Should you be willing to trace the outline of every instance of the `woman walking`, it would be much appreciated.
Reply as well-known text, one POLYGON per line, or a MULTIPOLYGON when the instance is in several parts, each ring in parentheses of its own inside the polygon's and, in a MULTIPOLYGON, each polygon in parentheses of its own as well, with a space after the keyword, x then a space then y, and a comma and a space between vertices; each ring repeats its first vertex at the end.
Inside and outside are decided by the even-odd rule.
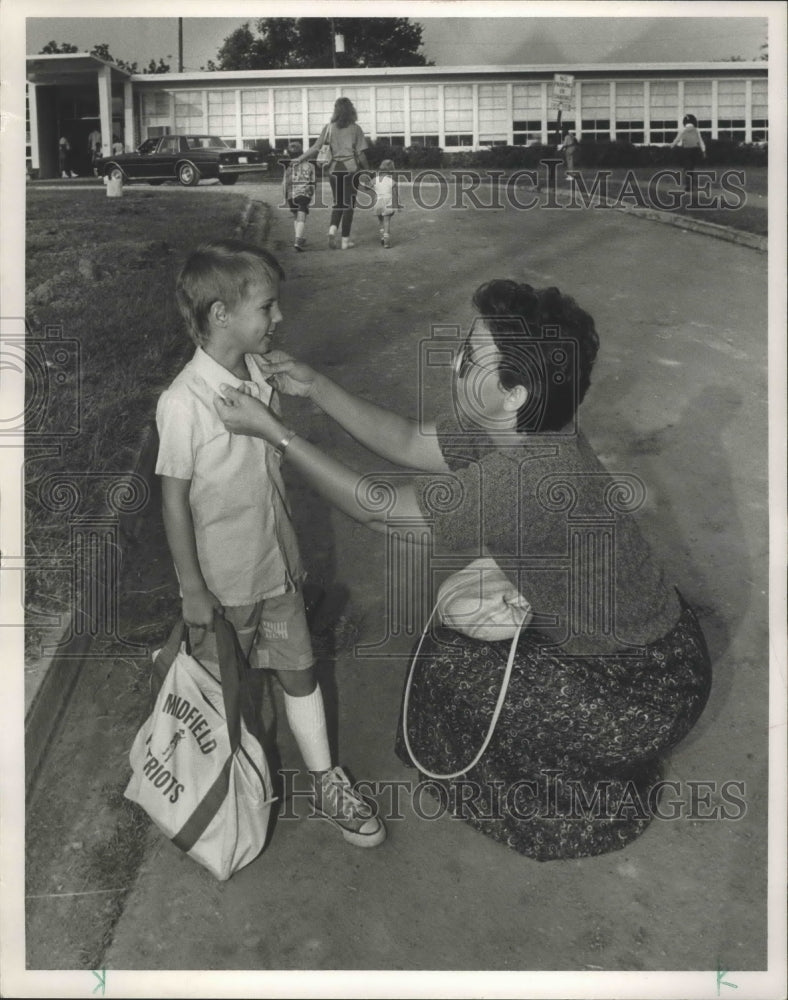
POLYGON ((357 112, 352 102, 346 96, 336 100, 331 121, 325 125, 315 144, 294 161, 295 164, 316 158, 323 145, 329 145, 331 160, 327 163, 333 203, 328 236, 329 248, 337 248, 337 233, 341 238, 341 249, 345 250, 353 247, 350 237, 357 191, 359 169, 369 170, 365 152, 369 144, 357 121, 357 112))

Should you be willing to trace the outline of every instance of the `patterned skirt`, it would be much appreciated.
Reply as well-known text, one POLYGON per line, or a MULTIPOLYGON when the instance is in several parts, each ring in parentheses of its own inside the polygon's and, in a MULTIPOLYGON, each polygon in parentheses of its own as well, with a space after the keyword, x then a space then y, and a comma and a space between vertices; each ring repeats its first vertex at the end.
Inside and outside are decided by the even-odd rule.
MULTIPOLYGON (((441 780, 423 777, 424 785, 454 816, 521 853, 540 861, 596 855, 622 848, 645 830, 654 815, 660 790, 661 756, 686 736, 703 711, 711 687, 711 666, 703 634, 693 610, 683 601, 681 617, 668 634, 632 655, 609 654, 584 657, 555 655, 525 630, 519 641, 508 691, 490 743, 477 764, 456 778, 441 780)), ((405 745, 401 711, 395 750, 405 763, 436 775, 451 775, 472 763, 484 741, 498 698, 511 642, 482 642, 441 627, 425 636, 413 676, 406 721, 412 758, 405 745)))

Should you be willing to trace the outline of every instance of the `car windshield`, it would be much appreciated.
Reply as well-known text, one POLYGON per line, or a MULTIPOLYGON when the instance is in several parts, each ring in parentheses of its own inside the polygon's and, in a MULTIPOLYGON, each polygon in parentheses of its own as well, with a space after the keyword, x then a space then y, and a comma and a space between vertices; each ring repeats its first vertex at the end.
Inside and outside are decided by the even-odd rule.
POLYGON ((187 136, 187 144, 189 149, 195 149, 208 148, 212 149, 219 148, 229 148, 227 144, 220 137, 212 136, 187 136))

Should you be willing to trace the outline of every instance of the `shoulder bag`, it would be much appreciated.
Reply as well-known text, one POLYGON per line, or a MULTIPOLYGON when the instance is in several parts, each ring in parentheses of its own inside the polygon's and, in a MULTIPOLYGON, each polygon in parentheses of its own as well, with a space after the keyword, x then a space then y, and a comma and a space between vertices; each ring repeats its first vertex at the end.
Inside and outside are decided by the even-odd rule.
POLYGON ((188 653, 186 624, 181 620, 174 628, 165 646, 154 654, 153 683, 161 683, 151 714, 139 731, 130 752, 132 775, 124 796, 140 805, 178 848, 206 867, 218 880, 225 880, 259 854, 265 844, 271 807, 274 797, 268 764, 257 736, 257 726, 246 673, 248 669, 233 626, 218 614, 214 620, 220 672, 219 677, 188 653))
POLYGON ((332 154, 330 141, 331 137, 331 124, 329 124, 328 129, 329 129, 326 142, 321 145, 316 158, 316 163, 321 166, 326 166, 330 164, 333 158, 332 154))
POLYGON ((428 777, 440 780, 448 780, 462 776, 478 763, 489 746, 507 694, 518 643, 522 630, 532 619, 532 610, 529 603, 510 582, 492 558, 479 558, 447 579, 439 589, 435 607, 428 620, 415 651, 407 679, 403 698, 402 721, 403 738, 408 754, 418 769, 428 777), (488 641, 512 638, 500 691, 487 733, 480 749, 472 761, 459 770, 445 775, 430 771, 418 761, 410 744, 408 732, 408 710, 413 677, 422 643, 436 613, 444 625, 473 638, 488 641))

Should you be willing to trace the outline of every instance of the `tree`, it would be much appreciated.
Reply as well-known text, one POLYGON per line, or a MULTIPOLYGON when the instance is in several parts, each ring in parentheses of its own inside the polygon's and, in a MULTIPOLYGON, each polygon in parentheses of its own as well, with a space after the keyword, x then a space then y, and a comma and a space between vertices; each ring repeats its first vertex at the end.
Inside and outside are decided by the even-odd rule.
POLYGON ((69 43, 58 43, 53 40, 49 42, 41 49, 39 54, 58 54, 75 53, 79 51, 78 47, 69 43))
POLYGON ((256 35, 252 33, 248 22, 226 37, 217 55, 217 62, 209 61, 208 68, 223 70, 314 68, 347 67, 373 67, 430 65, 420 51, 422 40, 422 27, 404 18, 266 18, 255 21, 256 35), (334 53, 334 34, 343 36, 345 52, 334 53))
MULTIPOLYGON (((131 73, 140 72, 137 61, 131 62, 116 58, 110 53, 108 43, 99 43, 94 45, 90 51, 91 55, 104 61, 112 63, 131 73)), ((78 47, 69 43, 59 43, 51 41, 40 50, 40 54, 47 54, 76 53, 80 51, 78 47)), ((166 73, 170 71, 170 65, 161 58, 157 62, 152 58, 147 67, 142 69, 141 73, 166 73)))

